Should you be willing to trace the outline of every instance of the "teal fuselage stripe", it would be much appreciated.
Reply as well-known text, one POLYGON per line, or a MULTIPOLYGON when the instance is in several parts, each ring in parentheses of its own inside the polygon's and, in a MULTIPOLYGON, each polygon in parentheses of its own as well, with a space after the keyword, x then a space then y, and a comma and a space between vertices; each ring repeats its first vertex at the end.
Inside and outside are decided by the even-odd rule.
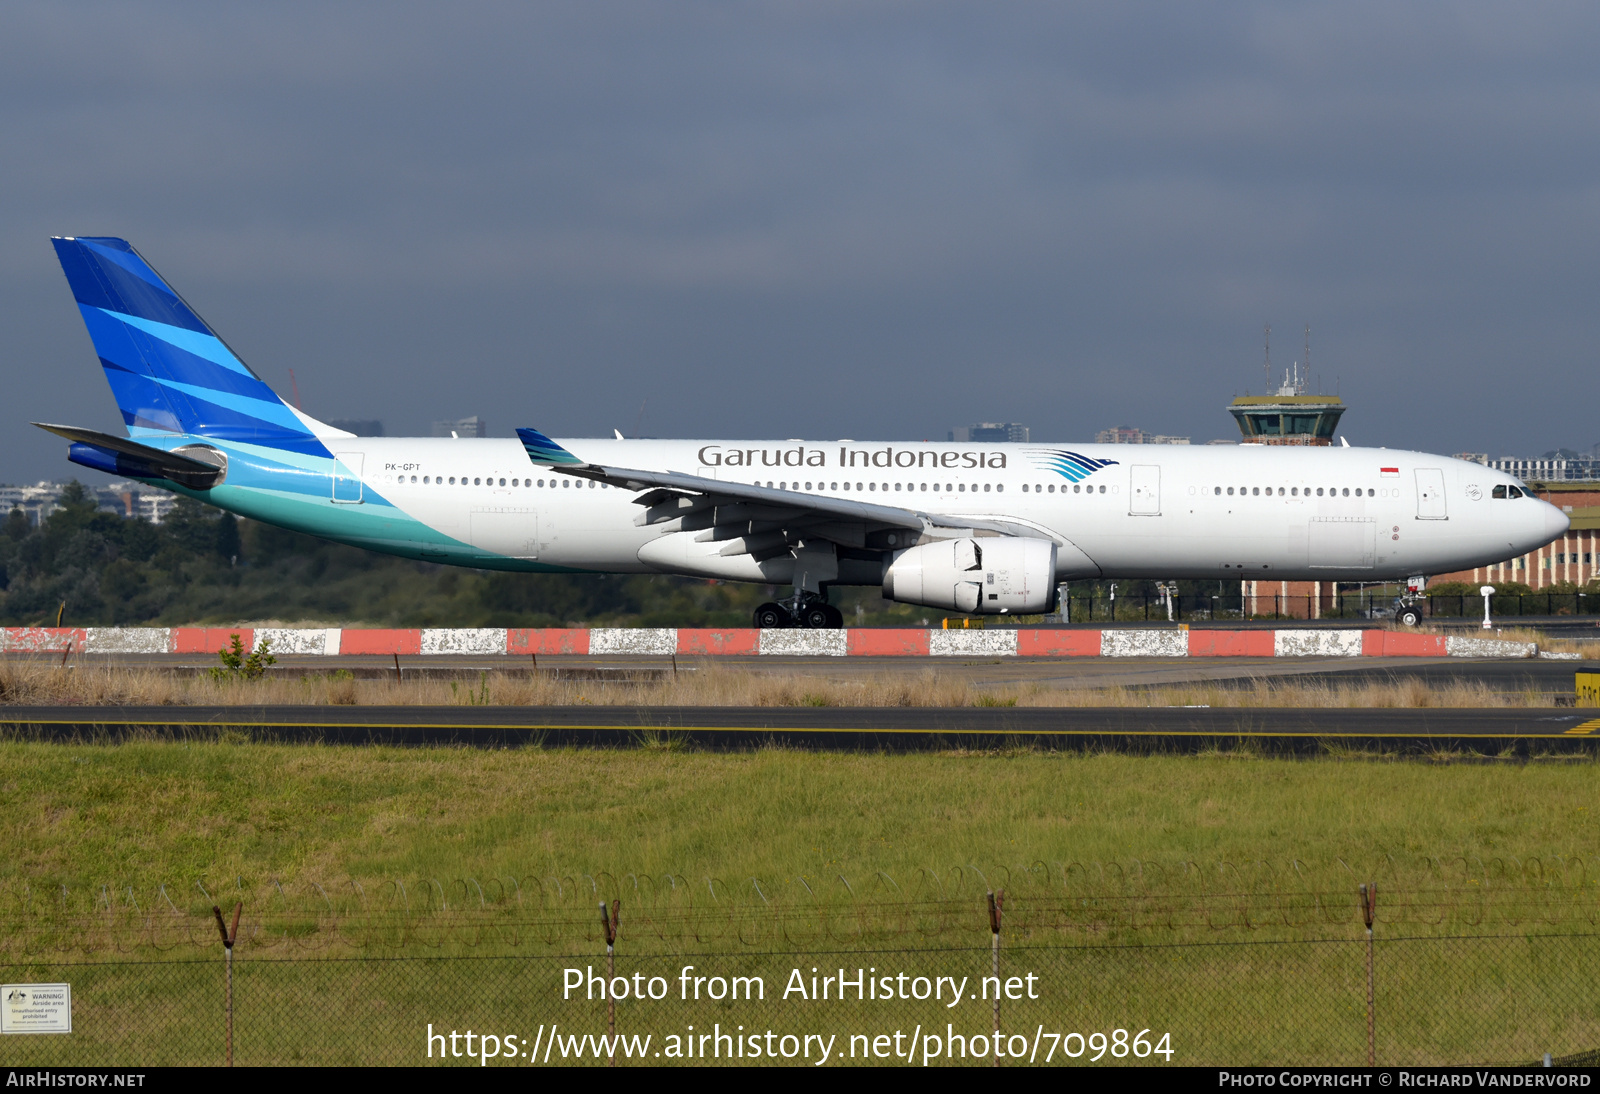
POLYGON ((513 572, 579 573, 588 571, 530 560, 497 556, 442 532, 402 511, 364 482, 361 503, 337 503, 332 500, 335 460, 290 453, 291 463, 261 458, 258 446, 243 446, 207 438, 168 435, 159 447, 169 449, 199 441, 228 453, 229 465, 225 483, 208 490, 191 489, 160 478, 139 480, 195 499, 245 517, 317 537, 378 552, 443 564, 513 572))

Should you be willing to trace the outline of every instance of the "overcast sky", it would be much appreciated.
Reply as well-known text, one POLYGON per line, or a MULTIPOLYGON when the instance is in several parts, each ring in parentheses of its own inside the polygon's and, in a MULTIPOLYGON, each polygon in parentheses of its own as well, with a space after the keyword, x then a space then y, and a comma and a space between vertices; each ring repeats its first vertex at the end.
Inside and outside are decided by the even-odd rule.
POLYGON ((1352 405, 1343 430, 1352 443, 1525 455, 1600 442, 1594 395, 1600 330, 1600 9, 1591 4, 842 4, 566 4, 7 4, 0 12, 0 408, 0 482, 70 475, 61 441, 26 426, 33 419, 116 429, 121 423, 47 239, 52 233, 126 236, 268 383, 287 393, 293 367, 307 413, 383 419, 390 433, 425 432, 433 418, 483 414, 495 436, 527 424, 556 435, 925 439, 972 420, 1025 421, 1042 440, 1083 440, 1116 423, 1205 440, 1238 435, 1224 404, 1263 385, 1262 323, 1272 323, 1274 368, 1298 360, 1309 322, 1313 374, 1352 405))

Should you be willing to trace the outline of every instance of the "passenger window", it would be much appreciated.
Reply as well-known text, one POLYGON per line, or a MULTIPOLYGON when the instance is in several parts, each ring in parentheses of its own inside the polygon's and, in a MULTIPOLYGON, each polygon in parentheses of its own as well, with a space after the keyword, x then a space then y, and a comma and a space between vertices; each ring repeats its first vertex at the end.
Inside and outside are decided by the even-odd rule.
POLYGON ((984 492, 990 492, 991 484, 985 483, 983 487, 984 492))
POLYGON ((957 485, 959 492, 965 492, 966 488, 965 483, 957 485))
POLYGON ((1022 492, 1029 492, 1029 488, 1028 484, 1022 484, 1022 492))
POLYGON ((1233 487, 1227 487, 1227 494, 1230 496, 1234 495, 1235 491, 1233 487))
POLYGON ((1103 485, 1099 487, 1099 493, 1104 494, 1106 493, 1106 486, 1103 485))
POLYGON ((1003 483, 999 484, 996 484, 996 493, 1003 492, 1004 488, 1004 484, 1003 483))
POLYGON ((1053 493, 1057 490, 1054 484, 1051 484, 1048 488, 1049 493, 1053 493))
POLYGON ((571 480, 562 480, 562 488, 570 488, 572 484, 571 485, 571 480))
POLYGON ((1252 493, 1257 496, 1261 493, 1259 488, 1253 488, 1252 493))
POLYGON ((449 484, 453 485, 456 484, 456 479, 453 475, 449 479, 449 484))
POLYGON ((1290 488, 1290 492, 1291 496, 1298 496, 1298 487, 1290 488))
POLYGON ((1349 495, 1349 488, 1343 488, 1343 496, 1348 497, 1349 495))
POLYGON ((1323 496, 1323 488, 1317 488, 1316 493, 1317 496, 1323 496))
POLYGON ((1082 486, 1078 484, 1074 484, 1073 491, 1075 494, 1080 492, 1082 486))
POLYGON ((1278 496, 1285 496, 1285 490, 1281 486, 1278 490, 1278 496))

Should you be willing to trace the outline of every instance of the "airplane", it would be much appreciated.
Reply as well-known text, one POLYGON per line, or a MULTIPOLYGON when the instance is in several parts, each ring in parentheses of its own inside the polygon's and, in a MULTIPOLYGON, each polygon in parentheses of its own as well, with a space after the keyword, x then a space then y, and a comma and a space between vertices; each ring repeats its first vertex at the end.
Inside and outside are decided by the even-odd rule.
POLYGON ((1469 569, 1526 553, 1566 532, 1567 515, 1526 493, 1516 479, 1478 464, 1419 452, 1371 448, 1256 445, 1142 448, 1121 445, 744 440, 553 439, 530 427, 513 438, 363 438, 320 422, 283 400, 243 362, 127 241, 112 237, 57 237, 52 242, 126 425, 127 437, 62 425, 33 423, 68 440, 70 462, 173 491, 249 518, 363 548, 436 563, 517 572, 660 573, 791 587, 793 594, 755 609, 755 627, 839 628, 844 618, 827 596, 834 586, 879 586, 888 600, 967 614, 1022 615, 1053 610, 1062 581, 1105 578, 1384 581, 1469 569))

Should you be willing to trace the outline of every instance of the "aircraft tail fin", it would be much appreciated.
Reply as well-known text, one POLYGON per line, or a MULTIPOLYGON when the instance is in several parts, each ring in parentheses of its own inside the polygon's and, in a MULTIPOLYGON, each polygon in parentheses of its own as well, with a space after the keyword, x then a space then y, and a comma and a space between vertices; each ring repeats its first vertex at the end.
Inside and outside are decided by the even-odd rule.
POLYGON ((340 432, 295 411, 250 370, 127 241, 113 237, 57 237, 52 242, 130 433, 136 436, 167 433, 188 434, 242 442, 324 456, 330 454, 318 436, 339 436, 340 432))

